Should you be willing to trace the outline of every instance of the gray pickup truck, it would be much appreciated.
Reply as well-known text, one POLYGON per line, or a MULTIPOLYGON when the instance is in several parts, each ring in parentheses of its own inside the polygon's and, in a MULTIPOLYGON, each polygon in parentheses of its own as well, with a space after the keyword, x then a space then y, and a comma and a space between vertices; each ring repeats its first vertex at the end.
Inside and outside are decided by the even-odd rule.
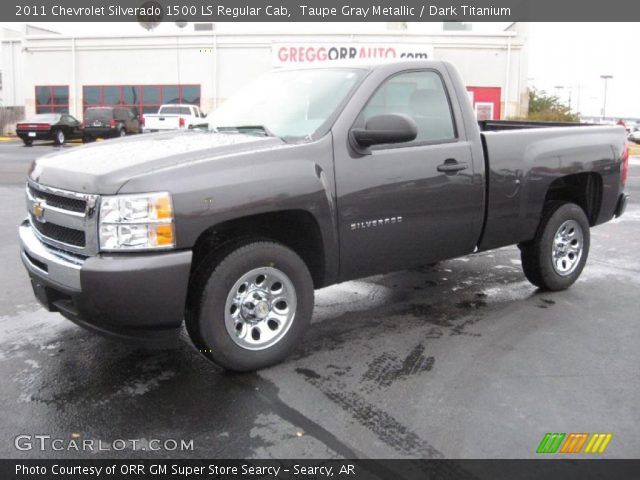
POLYGON ((462 81, 451 64, 426 60, 367 67, 287 70, 270 73, 233 96, 208 118, 209 129, 146 135, 83 146, 40 158, 31 166, 26 187, 28 218, 20 225, 21 253, 35 293, 44 306, 89 329, 115 337, 165 346, 181 330, 183 320, 197 350, 225 368, 239 371, 254 370, 281 361, 297 346, 311 322, 315 289, 356 278, 413 267, 512 244, 520 246, 524 274, 536 287, 553 291, 569 288, 581 274, 589 252, 590 228, 623 214, 627 198, 624 189, 629 160, 622 126, 552 126, 514 122, 481 122, 479 128, 462 81))

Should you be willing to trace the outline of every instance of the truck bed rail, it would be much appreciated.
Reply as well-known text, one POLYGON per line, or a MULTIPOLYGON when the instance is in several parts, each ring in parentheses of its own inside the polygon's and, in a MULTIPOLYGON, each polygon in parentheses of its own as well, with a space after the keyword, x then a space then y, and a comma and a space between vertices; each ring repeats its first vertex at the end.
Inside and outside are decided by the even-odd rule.
POLYGON ((587 126, 596 126, 597 124, 573 122, 555 122, 533 121, 499 120, 482 120, 478 122, 481 131, 492 131, 513 130, 550 127, 564 127, 587 126))

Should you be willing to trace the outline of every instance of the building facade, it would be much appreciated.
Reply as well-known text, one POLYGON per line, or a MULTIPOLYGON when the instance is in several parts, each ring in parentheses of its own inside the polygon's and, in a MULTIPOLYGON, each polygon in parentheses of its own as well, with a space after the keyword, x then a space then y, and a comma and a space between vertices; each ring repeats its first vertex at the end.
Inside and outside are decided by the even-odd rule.
POLYGON ((223 31, 215 29, 200 31, 186 29, 172 34, 146 33, 117 36, 72 36, 38 32, 3 37, 1 57, 3 106, 24 106, 26 115, 42 112, 68 112, 81 119, 85 107, 100 105, 126 105, 140 113, 155 112, 160 104, 181 102, 197 104, 206 112, 212 111, 236 90, 262 73, 280 67, 359 60, 376 61, 404 58, 430 58, 450 61, 458 68, 467 86, 479 118, 506 118, 527 115, 527 24, 515 23, 503 32, 481 33, 470 31, 442 31, 435 33, 389 30, 354 33, 285 33, 269 32, 235 32, 231 23, 223 31))

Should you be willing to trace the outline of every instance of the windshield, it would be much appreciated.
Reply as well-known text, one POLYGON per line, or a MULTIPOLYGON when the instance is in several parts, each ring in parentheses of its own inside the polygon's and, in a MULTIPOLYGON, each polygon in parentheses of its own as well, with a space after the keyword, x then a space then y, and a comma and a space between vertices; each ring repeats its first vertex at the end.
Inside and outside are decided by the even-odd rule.
POLYGON ((213 128, 228 129, 234 127, 260 127, 264 133, 286 138, 311 138, 332 116, 357 82, 364 74, 365 70, 351 69, 336 69, 314 70, 303 70, 274 72, 261 77, 236 93, 208 117, 209 126, 213 128))
POLYGON ((113 110, 110 108, 90 108, 85 111, 85 121, 88 122, 96 120, 110 121, 113 117, 113 110))
POLYGON ((28 119, 26 122, 29 123, 56 123, 60 120, 61 114, 36 114, 28 119))

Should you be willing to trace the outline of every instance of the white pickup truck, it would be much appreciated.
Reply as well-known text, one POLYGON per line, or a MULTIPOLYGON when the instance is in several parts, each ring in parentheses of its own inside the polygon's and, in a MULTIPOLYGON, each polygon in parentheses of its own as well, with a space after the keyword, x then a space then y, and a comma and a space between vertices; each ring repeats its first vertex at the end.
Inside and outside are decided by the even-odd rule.
POLYGON ((165 104, 160 107, 157 114, 145 114, 143 118, 144 131, 149 132, 154 132, 164 130, 168 130, 187 129, 202 123, 202 120, 205 116, 198 106, 187 104, 165 104))

